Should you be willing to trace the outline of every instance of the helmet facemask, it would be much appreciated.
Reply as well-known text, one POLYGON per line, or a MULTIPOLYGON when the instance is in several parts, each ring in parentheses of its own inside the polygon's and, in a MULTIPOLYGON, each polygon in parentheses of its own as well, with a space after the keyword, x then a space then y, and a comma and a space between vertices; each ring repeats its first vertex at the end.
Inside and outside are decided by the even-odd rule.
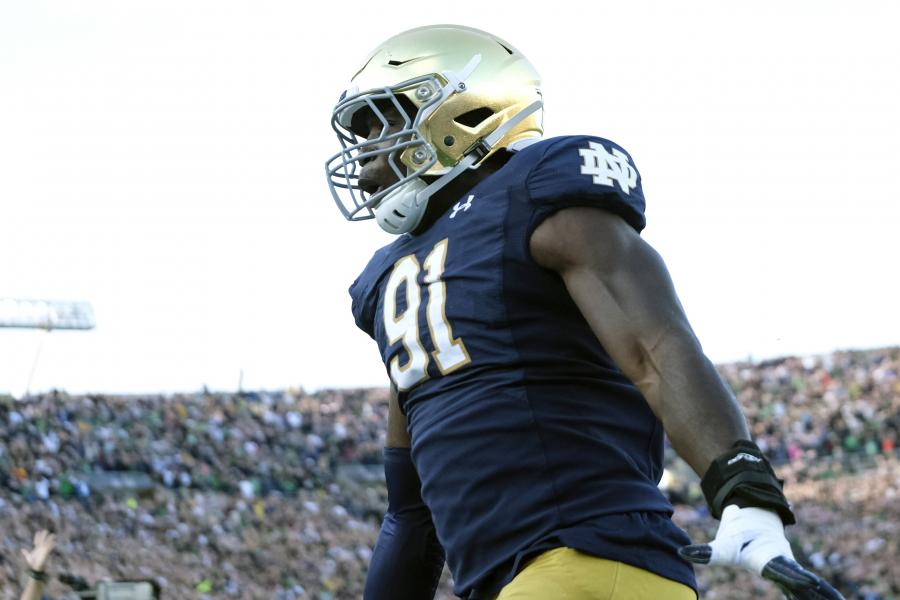
MULTIPOLYGON (((466 90, 463 78, 477 66, 481 56, 476 55, 466 67, 461 78, 451 74, 431 74, 413 78, 393 86, 351 94, 339 102, 332 115, 331 124, 343 149, 328 160, 325 167, 332 196, 347 220, 354 221, 377 218, 375 210, 385 198, 406 188, 416 191, 419 198, 410 206, 411 198, 403 202, 406 211, 424 211, 425 196, 420 193, 425 187, 421 176, 446 174, 448 169, 438 163, 438 152, 422 132, 422 125, 451 95, 466 90), (359 184, 358 168, 365 162, 385 154, 391 168, 399 180, 374 194, 368 194, 359 184), (365 139, 366 133, 357 125, 361 111, 369 111, 382 124, 381 135, 372 139, 365 139), (403 129, 389 134, 390 125, 379 104, 394 107, 404 120, 403 129)), ((408 220, 412 215, 397 213, 386 218, 395 220, 408 220)), ((397 227, 385 226, 383 214, 378 222, 389 232, 397 233, 397 227)), ((416 225, 421 218, 420 213, 415 219, 416 225)))
POLYGON ((332 126, 343 149, 327 161, 326 169, 330 190, 340 210, 348 220, 364 220, 376 217, 374 210, 385 197, 429 171, 438 162, 437 153, 421 133, 421 124, 450 93, 447 83, 434 74, 415 78, 391 87, 367 91, 347 96, 334 108, 332 126), (358 172, 364 162, 386 154, 388 163, 399 180, 374 194, 367 193, 359 184, 358 172), (360 115, 369 111, 382 125, 381 134, 371 139, 366 139, 366 134, 358 124, 360 115), (390 125, 380 105, 386 104, 394 107, 404 121, 401 131, 389 133, 390 125), (414 95, 421 103, 411 118, 409 95, 414 95))

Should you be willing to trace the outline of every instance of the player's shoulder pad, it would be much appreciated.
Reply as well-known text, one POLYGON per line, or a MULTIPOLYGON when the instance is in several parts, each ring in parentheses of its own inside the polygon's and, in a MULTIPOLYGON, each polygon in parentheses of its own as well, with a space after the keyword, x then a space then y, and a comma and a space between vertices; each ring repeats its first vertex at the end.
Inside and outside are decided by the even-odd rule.
POLYGON ((645 213, 645 204, 640 175, 630 155, 619 144, 597 136, 579 135, 551 138, 529 145, 521 151, 522 157, 529 165, 525 186, 535 209, 545 217, 551 213, 570 206, 592 206, 606 209, 622 217, 639 232, 646 226, 645 213))

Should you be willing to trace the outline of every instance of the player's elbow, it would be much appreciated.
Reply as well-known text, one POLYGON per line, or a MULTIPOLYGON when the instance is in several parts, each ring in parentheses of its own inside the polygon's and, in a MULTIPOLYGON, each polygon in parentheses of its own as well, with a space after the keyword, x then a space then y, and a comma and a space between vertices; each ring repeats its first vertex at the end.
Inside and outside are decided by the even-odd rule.
POLYGON ((672 358, 683 356, 687 354, 702 354, 702 349, 698 340, 686 318, 682 312, 673 310, 672 315, 666 315, 659 325, 651 330, 646 332, 642 336, 641 344, 646 354, 653 357, 654 361, 666 361, 672 358))
POLYGON ((674 318, 660 322, 656 327, 633 332, 626 346, 631 349, 629 353, 628 365, 620 366, 636 385, 642 389, 647 388, 658 389, 663 378, 669 377, 678 372, 677 366, 687 360, 693 360, 698 357, 702 357, 702 350, 698 340, 687 322, 681 319, 674 318))

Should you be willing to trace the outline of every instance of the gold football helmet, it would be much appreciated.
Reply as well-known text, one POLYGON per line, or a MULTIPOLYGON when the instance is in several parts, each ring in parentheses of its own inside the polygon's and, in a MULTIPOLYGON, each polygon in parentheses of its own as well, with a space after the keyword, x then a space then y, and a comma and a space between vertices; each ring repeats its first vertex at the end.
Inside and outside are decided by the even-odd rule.
POLYGON ((368 54, 333 110, 332 123, 342 149, 325 163, 328 182, 337 205, 348 221, 376 218, 384 230, 397 234, 409 232, 420 223, 430 196, 466 169, 474 169, 498 150, 523 139, 539 137, 543 134, 540 77, 529 61, 510 44, 484 31, 456 25, 436 25, 413 29, 394 36, 368 54), (399 181, 370 195, 359 186, 357 171, 363 163, 385 153, 399 181), (402 130, 388 133, 389 125, 380 107, 393 106, 406 119, 402 130), (373 116, 384 125, 380 135, 368 140, 363 115, 373 116), (428 184, 420 178, 424 176, 437 177, 428 184))

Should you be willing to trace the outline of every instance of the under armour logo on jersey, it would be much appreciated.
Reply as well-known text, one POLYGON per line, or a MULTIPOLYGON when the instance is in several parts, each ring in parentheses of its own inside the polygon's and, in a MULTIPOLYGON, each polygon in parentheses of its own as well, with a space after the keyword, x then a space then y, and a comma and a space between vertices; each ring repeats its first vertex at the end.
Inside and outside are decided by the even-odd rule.
POLYGON ((637 184, 637 170, 631 165, 629 156, 621 150, 613 148, 610 154, 602 144, 593 141, 589 142, 590 148, 580 149, 579 153, 584 161, 580 173, 593 176, 593 183, 600 185, 613 186, 613 181, 617 182, 622 191, 628 194, 637 184))
POLYGON ((462 203, 462 201, 456 203, 450 216, 450 219, 453 219, 459 211, 467 211, 471 206, 475 195, 469 195, 465 203, 462 203))

